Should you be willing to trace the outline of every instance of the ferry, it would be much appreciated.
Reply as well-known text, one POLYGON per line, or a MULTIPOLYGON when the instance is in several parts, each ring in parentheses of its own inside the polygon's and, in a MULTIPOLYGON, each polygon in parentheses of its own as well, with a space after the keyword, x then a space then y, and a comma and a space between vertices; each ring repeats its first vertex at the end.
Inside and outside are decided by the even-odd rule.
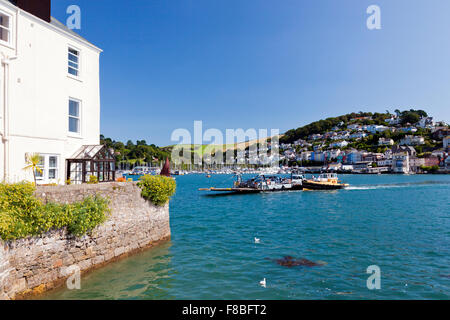
POLYGON ((306 190, 330 190, 343 189, 349 186, 349 185, 341 182, 338 178, 337 173, 323 173, 318 176, 311 179, 307 179, 303 180, 303 188, 306 190))
POLYGON ((237 193, 255 193, 266 192, 281 191, 302 190, 302 184, 305 178, 301 175, 296 175, 292 174, 290 178, 273 175, 269 175, 261 174, 251 179, 244 181, 242 179, 242 174, 237 174, 237 179, 234 183, 234 186, 230 188, 202 188, 198 191, 226 192, 237 193))

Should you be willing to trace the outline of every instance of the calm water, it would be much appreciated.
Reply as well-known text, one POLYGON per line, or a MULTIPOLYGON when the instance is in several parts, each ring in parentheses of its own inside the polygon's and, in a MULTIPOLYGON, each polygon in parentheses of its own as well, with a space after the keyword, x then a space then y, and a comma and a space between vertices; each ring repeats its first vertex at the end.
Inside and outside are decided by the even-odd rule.
POLYGON ((108 266, 82 277, 81 290, 71 291, 62 289, 43 297, 49 299, 450 299, 450 176, 431 175, 413 176, 384 175, 380 176, 346 175, 340 177, 353 186, 349 190, 331 191, 306 191, 211 197, 197 191, 198 187, 229 186, 233 180, 233 176, 217 175, 208 180, 204 175, 177 176, 178 191, 171 203, 171 219, 172 241, 156 248, 108 266), (327 263, 323 266, 285 268, 265 258, 281 258, 287 255, 327 263), (378 265, 381 269, 381 290, 368 290, 366 268, 371 265, 378 265), (258 282, 267 278, 267 288, 262 288, 258 282), (254 236, 262 239, 260 244, 254 244, 254 236))

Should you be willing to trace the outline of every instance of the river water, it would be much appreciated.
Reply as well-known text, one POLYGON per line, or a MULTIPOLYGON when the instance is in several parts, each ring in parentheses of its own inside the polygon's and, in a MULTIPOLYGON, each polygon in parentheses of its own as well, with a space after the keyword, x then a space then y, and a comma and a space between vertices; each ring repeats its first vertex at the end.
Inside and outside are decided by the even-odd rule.
POLYGON ((298 191, 243 195, 207 196, 197 188, 215 186, 230 186, 234 178, 229 175, 214 175, 209 179, 202 175, 177 176, 177 192, 170 204, 172 240, 155 248, 107 266, 81 277, 81 290, 58 289, 41 298, 48 299, 450 299, 450 176, 438 175, 403 176, 399 175, 343 175, 339 178, 352 185, 349 189, 336 191, 298 191), (324 265, 313 267, 299 266, 290 268, 277 264, 274 260, 285 256, 307 259, 324 265), (381 289, 367 289, 367 268, 373 264, 380 268, 381 289), (258 283, 266 277, 266 289, 258 283), (254 237, 260 238, 260 243, 255 243, 254 237))

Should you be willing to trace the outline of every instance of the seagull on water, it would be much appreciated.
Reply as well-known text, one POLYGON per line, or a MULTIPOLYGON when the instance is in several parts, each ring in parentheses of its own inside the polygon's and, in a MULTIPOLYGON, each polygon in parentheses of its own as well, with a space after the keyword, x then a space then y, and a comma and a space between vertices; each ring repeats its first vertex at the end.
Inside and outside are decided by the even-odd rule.
POLYGON ((260 243, 260 239, 255 237, 254 240, 254 241, 256 244, 260 243))
POLYGON ((264 278, 261 282, 260 280, 260 285, 265 288, 266 288, 266 278, 264 278))

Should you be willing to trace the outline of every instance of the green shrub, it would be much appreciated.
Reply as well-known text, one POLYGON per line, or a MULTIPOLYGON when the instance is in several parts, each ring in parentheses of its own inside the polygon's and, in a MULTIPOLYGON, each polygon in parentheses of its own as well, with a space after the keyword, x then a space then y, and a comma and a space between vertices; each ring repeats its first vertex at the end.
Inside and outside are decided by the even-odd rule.
POLYGON ((85 234, 99 225, 106 221, 107 217, 104 212, 109 212, 108 203, 106 199, 96 196, 97 197, 89 197, 85 198, 82 202, 74 204, 65 208, 68 213, 70 220, 68 224, 68 231, 76 236, 80 236, 85 234))
POLYGON ((97 177, 93 175, 89 176, 89 182, 88 180, 87 184, 98 184, 98 182, 99 182, 97 177))
POLYGON ((51 230, 61 229, 67 227, 68 232, 77 236, 85 234, 104 222, 109 214, 108 201, 100 196, 88 197, 81 202, 70 204, 63 204, 49 203, 45 205, 33 195, 35 189, 32 183, 20 183, 18 184, 0 184, 0 238, 4 240, 12 240, 34 236, 43 234, 51 230))
POLYGON ((145 175, 140 178, 138 185, 142 190, 141 194, 143 198, 150 201, 154 204, 158 206, 162 206, 166 204, 174 194, 176 190, 176 183, 174 179, 167 177, 163 176, 159 176, 145 175))
POLYGON ((431 173, 435 173, 439 170, 439 166, 436 165, 432 166, 425 166, 423 164, 420 168, 424 171, 431 172, 431 173))

